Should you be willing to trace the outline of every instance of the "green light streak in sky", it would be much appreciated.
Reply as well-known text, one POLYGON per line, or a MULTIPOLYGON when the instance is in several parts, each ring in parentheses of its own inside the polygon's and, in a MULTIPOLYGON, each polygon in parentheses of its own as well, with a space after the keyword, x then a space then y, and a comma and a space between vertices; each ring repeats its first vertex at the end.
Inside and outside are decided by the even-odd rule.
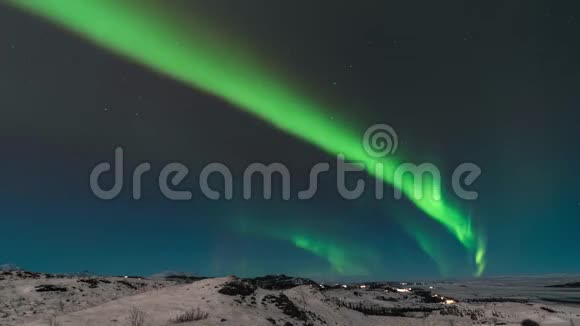
MULTIPOLYGON (((361 144, 361 136, 346 124, 328 120, 329 113, 316 103, 303 96, 289 83, 273 72, 256 55, 215 32, 209 24, 201 22, 199 15, 189 15, 185 21, 178 13, 169 13, 166 2, 162 2, 163 8, 144 1, 98 0, 8 0, 12 4, 29 12, 46 18, 72 31, 97 44, 176 80, 220 97, 231 104, 268 122, 274 126, 308 142, 334 155, 341 153, 348 159, 364 163, 371 174, 375 174, 375 160, 367 155, 361 144)), ((430 195, 420 199, 413 198, 413 183, 407 182, 401 186, 403 192, 415 205, 429 216, 440 223, 472 254, 477 265, 477 274, 481 274, 485 265, 483 241, 472 228, 470 219, 442 200, 434 200, 430 195)), ((395 159, 379 160, 385 166, 384 181, 393 185, 394 170, 399 165, 395 159)), ((296 245, 303 248, 312 247, 315 253, 324 250, 302 239, 293 239, 296 245)), ((336 254, 327 251, 329 257, 336 254)))
POLYGON ((326 258, 333 267, 340 273, 345 273, 346 269, 344 265, 345 265, 345 261, 344 252, 341 248, 334 246, 330 246, 326 243, 322 242, 318 240, 309 238, 303 235, 295 235, 290 238, 296 247, 306 250, 320 257, 326 258))
POLYGON ((314 237, 310 236, 305 233, 292 234, 289 240, 297 247, 303 249, 319 257, 324 258, 328 261, 336 272, 343 275, 354 275, 358 276, 367 275, 368 271, 364 262, 357 262, 356 257, 361 257, 369 254, 370 251, 361 249, 357 250, 351 247, 350 249, 332 242, 323 240, 318 236, 314 237))
POLYGON ((287 219, 282 222, 268 223, 262 219, 256 218, 241 217, 230 221, 231 225, 237 233, 265 236, 278 240, 288 241, 298 248, 302 249, 318 257, 325 259, 332 268, 333 271, 341 275, 358 276, 364 276, 369 275, 369 266, 374 265, 379 261, 380 256, 374 249, 358 244, 345 244, 341 241, 326 234, 322 234, 316 227, 310 227, 302 225, 294 225, 295 220, 287 219))

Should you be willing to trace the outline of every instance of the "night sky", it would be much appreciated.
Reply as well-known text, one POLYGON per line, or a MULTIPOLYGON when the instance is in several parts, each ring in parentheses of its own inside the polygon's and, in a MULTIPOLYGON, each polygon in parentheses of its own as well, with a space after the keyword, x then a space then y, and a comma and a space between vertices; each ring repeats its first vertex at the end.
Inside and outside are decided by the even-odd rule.
MULTIPOLYGON (((580 44, 580 5, 574 1, 549 1, 287 1, 249 0, 147 2, 123 1, 127 15, 89 17, 94 26, 124 26, 114 20, 154 12, 140 37, 128 42, 145 42, 167 25, 182 31, 168 40, 169 47, 153 47, 141 57, 132 57, 51 17, 18 8, 20 0, 11 0, 15 5, 0 5, 1 118, 0 127, 0 263, 12 263, 27 269, 46 272, 89 272, 119 275, 150 275, 167 269, 211 276, 282 273, 322 279, 403 279, 472 277, 476 268, 472 250, 411 200, 393 200, 393 187, 385 185, 385 198, 377 201, 370 190, 362 198, 349 201, 338 196, 334 171, 320 177, 317 195, 311 200, 282 200, 280 180, 275 179, 272 200, 242 198, 242 175, 249 164, 281 162, 291 171, 292 194, 307 188, 310 168, 321 161, 336 165, 335 151, 349 150, 371 124, 386 123, 398 131, 401 161, 434 163, 442 170, 448 205, 471 220, 478 238, 485 239, 485 275, 580 273, 580 179, 579 168, 580 44), (89 173, 98 162, 112 161, 117 146, 125 148, 125 187, 118 197, 108 202, 97 198, 89 187, 89 173), (229 166, 235 180, 233 200, 209 200, 199 190, 199 172, 212 161, 229 166), (191 172, 178 188, 193 191, 192 201, 167 200, 156 185, 159 172, 169 162, 182 162, 191 172), (475 162, 484 172, 470 188, 479 192, 478 200, 463 201, 448 190, 451 171, 462 162, 475 162), (288 90, 317 105, 293 111, 292 105, 272 108, 272 120, 252 111, 262 95, 288 90), (202 85, 194 85, 159 67, 143 61, 149 54, 187 72, 189 59, 196 68, 224 59, 223 69, 206 69, 202 85), (132 170, 145 160, 154 168, 143 178, 143 198, 132 200, 130 182, 132 170), (239 91, 250 104, 244 108, 229 95, 239 91), (429 251, 421 246, 421 239, 428 241, 429 251), (320 129, 323 142, 314 141, 320 129), (188 56, 200 50, 208 55, 188 56)), ((376 179, 361 171, 348 179, 350 186, 360 178, 370 187, 376 179)), ((67 1, 47 0, 64 8, 67 1)), ((209 179, 219 189, 220 179, 209 179)))

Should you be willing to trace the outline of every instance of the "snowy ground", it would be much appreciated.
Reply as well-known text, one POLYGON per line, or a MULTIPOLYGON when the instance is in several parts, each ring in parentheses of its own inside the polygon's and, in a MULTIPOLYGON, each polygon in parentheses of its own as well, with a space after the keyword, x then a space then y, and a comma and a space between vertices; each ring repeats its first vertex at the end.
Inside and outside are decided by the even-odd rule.
POLYGON ((579 277, 505 278, 456 282, 413 284, 386 283, 337 285, 320 285, 306 280, 287 278, 267 278, 263 280, 241 280, 234 277, 195 280, 76 276, 62 276, 12 271, 0 273, 0 325, 58 326, 125 326, 138 326, 129 319, 132 314, 143 321, 140 326, 183 325, 240 325, 257 326, 324 325, 328 326, 389 325, 519 325, 523 319, 531 319, 543 325, 580 325, 580 289, 577 285, 579 277), (178 317, 193 310, 191 318, 200 320, 177 323, 178 317), (548 286, 568 284, 560 287, 548 286))

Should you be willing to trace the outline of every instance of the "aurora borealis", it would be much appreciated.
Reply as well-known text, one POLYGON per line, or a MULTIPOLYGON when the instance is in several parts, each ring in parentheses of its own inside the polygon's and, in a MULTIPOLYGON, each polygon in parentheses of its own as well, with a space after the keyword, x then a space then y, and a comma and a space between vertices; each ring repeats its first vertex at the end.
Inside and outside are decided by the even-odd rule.
MULTIPOLYGON (((385 171, 379 178, 388 186, 394 186, 394 170, 400 163, 433 160, 437 163, 445 162, 443 153, 423 152, 424 147, 402 144, 402 149, 394 156, 377 159, 368 155, 361 144, 362 134, 367 125, 361 121, 386 122, 372 116, 372 108, 340 108, 353 106, 326 100, 330 95, 322 90, 308 88, 310 76, 295 73, 270 51, 260 49, 260 45, 250 41, 252 37, 220 25, 196 9, 181 10, 188 7, 184 2, 169 6, 154 1, 140 2, 134 1, 90 0, 79 2, 55 0, 38 1, 10 0, 11 5, 33 15, 35 21, 47 20, 75 34, 72 38, 82 42, 90 41, 92 47, 105 49, 120 60, 125 60, 145 70, 154 72, 188 87, 191 92, 202 92, 205 96, 218 98, 231 108, 241 110, 277 129, 323 151, 331 160, 339 154, 344 154, 347 160, 362 162, 370 175, 376 175, 376 163, 384 164, 385 171), (371 112, 363 119, 359 119, 358 112, 371 112)), ((378 218, 396 221, 400 232, 414 238, 414 245, 431 258, 441 273, 454 276, 454 268, 448 262, 450 254, 437 243, 440 239, 451 236, 468 258, 453 263, 469 270, 471 275, 480 276, 492 261, 487 258, 487 242, 494 238, 489 232, 488 211, 480 210, 473 215, 470 208, 478 203, 463 202, 444 191, 443 200, 434 200, 430 195, 415 199, 413 182, 405 182, 401 188, 407 199, 420 213, 412 218, 406 217, 412 210, 403 203, 392 202, 378 209, 378 218)), ((236 208, 246 218, 234 217, 221 223, 220 227, 231 228, 240 236, 258 236, 289 243, 294 247, 326 261, 337 274, 345 277, 377 275, 377 261, 392 255, 385 248, 353 240, 345 241, 343 226, 332 226, 324 232, 315 224, 300 222, 295 224, 284 222, 291 216, 267 222, 243 209, 236 208)), ((470 157, 456 159, 445 167, 449 169, 458 162, 469 161, 470 157)), ((268 214, 277 214, 275 207, 264 210, 268 214)), ((427 135, 427 131, 417 133, 427 135)), ((453 245, 447 242, 444 247, 453 245)))
MULTIPOLYGON (((202 31, 212 30, 202 25, 192 30, 198 34, 184 35, 180 25, 172 21, 158 18, 153 8, 146 10, 142 6, 128 5, 122 2, 98 0, 72 4, 59 1, 47 1, 39 2, 19 1, 15 3, 58 22, 102 45, 138 61, 157 71, 222 97, 239 107, 268 121, 278 128, 317 145, 333 154, 345 153, 348 159, 366 162, 369 172, 374 173, 374 160, 362 151, 360 139, 350 128, 324 119, 320 108, 292 92, 288 85, 283 84, 255 64, 258 60, 244 60, 243 50, 225 48, 211 48, 211 35, 203 35, 202 31)), ((476 253, 477 275, 484 270, 484 248, 472 229, 470 220, 442 201, 437 201, 428 196, 418 200, 413 197, 412 183, 408 182, 403 190, 419 208, 447 227, 468 250, 476 253)), ((396 161, 392 159, 385 162, 384 181, 392 184, 396 161)), ((228 40, 221 40, 220 44, 227 44, 228 40)))

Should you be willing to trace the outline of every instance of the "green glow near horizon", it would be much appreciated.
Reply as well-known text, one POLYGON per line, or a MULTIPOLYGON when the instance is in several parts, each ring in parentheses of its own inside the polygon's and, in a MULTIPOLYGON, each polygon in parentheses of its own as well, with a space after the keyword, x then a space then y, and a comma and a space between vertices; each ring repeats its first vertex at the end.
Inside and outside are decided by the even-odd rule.
POLYGON ((326 234, 316 234, 316 227, 309 227, 302 225, 296 226, 290 221, 280 223, 270 224, 256 218, 244 217, 238 217, 230 221, 232 227, 239 233, 261 235, 265 234, 269 237, 277 240, 288 241, 295 246, 327 261, 333 271, 341 275, 360 276, 365 276, 369 275, 369 266, 376 263, 380 256, 374 249, 358 244, 351 244, 345 245, 336 239, 326 234))
MULTIPOLYGON (((209 25, 201 22, 199 17, 191 17, 186 21, 180 18, 179 12, 169 14, 167 8, 158 8, 145 1, 96 0, 70 1, 66 0, 7 0, 12 4, 31 13, 41 16, 76 33, 97 44, 171 78, 220 97, 234 106, 270 123, 277 128, 316 146, 333 155, 344 154, 347 159, 364 163, 369 173, 376 175, 374 167, 377 161, 367 155, 361 144, 361 136, 346 124, 328 120, 329 113, 323 107, 300 94, 296 88, 276 74, 257 56, 219 34, 209 25)), ((485 245, 481 236, 472 229, 471 220, 443 200, 434 200, 430 195, 418 200, 413 195, 413 183, 407 182, 401 186, 402 192, 420 209, 447 229, 472 255, 477 268, 476 275, 480 275, 485 267, 485 245)), ((295 245, 331 260, 337 254, 303 239, 294 239, 295 245)), ((385 167, 383 180, 392 186, 394 171, 398 164, 397 159, 379 160, 385 167)))
POLYGON ((314 241, 314 239, 307 237, 303 235, 295 235, 291 237, 291 239, 294 245, 299 248, 312 252, 318 256, 326 258, 333 267, 340 273, 344 273, 346 269, 344 266, 345 260, 344 254, 344 250, 335 246, 330 246, 323 242, 319 241, 314 241))
POLYGON ((315 255, 326 259, 336 272, 343 275, 355 275, 359 276, 368 275, 368 270, 365 262, 357 262, 355 258, 363 256, 372 256, 370 250, 364 249, 347 248, 334 243, 330 241, 311 236, 304 233, 297 233, 290 237, 292 243, 297 247, 305 250, 315 255))

